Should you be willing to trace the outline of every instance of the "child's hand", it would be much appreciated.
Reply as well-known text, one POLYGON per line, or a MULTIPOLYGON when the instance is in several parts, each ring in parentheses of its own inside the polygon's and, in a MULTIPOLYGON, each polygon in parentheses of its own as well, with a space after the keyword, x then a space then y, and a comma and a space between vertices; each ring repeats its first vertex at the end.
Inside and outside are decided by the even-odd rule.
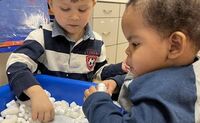
POLYGON ((97 90, 94 86, 89 87, 91 88, 85 90, 84 95, 84 100, 85 100, 92 94, 98 91, 97 90))
POLYGON ((125 72, 129 72, 130 66, 129 67, 126 63, 126 61, 125 59, 122 63, 122 70, 125 72))
POLYGON ((106 85, 107 89, 107 91, 111 96, 113 94, 116 89, 117 85, 115 81, 113 80, 105 80, 102 82, 106 85))
POLYGON ((36 86, 33 86, 28 89, 27 89, 26 93, 30 98, 31 102, 32 114, 32 119, 35 120, 33 121, 38 120, 42 122, 48 122, 54 119, 54 109, 53 105, 50 101, 47 95, 43 89, 38 85, 34 85, 36 86))
POLYGON ((46 94, 47 93, 40 93, 39 95, 32 97, 31 101, 32 113, 32 119, 34 120, 38 120, 42 122, 47 122, 53 120, 54 116, 54 109, 52 104, 46 94))

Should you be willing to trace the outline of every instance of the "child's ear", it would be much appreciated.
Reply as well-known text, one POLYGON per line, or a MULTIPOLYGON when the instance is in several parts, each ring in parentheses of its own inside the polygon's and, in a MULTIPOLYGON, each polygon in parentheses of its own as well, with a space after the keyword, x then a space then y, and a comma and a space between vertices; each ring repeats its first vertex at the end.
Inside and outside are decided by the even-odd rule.
POLYGON ((94 4, 92 5, 95 6, 97 2, 97 0, 93 0, 94 4))
POLYGON ((175 32, 170 35, 169 42, 169 52, 168 57, 169 59, 173 59, 177 58, 181 55, 182 55, 186 47, 186 42, 187 38, 185 34, 183 32, 177 31, 175 32))

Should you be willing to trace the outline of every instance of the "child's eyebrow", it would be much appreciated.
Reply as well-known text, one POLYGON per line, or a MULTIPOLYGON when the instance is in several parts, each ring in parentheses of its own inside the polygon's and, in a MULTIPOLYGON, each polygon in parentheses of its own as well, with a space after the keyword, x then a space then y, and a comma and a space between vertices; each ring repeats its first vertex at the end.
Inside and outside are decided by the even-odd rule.
POLYGON ((139 37, 135 35, 132 35, 127 38, 127 39, 129 42, 133 40, 131 39, 139 39, 139 37))

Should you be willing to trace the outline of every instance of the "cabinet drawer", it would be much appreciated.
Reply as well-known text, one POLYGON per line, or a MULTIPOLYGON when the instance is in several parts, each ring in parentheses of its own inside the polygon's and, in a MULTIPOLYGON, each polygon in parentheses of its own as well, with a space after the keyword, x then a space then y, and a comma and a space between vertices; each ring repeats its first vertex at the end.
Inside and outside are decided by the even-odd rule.
POLYGON ((107 59, 108 63, 113 64, 115 64, 116 54, 116 45, 112 45, 114 46, 106 46, 106 51, 107 59))
POLYGON ((126 7, 126 4, 120 4, 120 17, 122 17, 126 7))
POLYGON ((123 33, 121 23, 121 19, 119 23, 118 37, 118 43, 126 43, 127 41, 123 33))
POLYGON ((94 9, 94 11, 93 15, 94 13, 93 17, 119 17, 119 10, 120 4, 116 4, 112 3, 113 4, 103 3, 97 3, 94 9))
POLYGON ((117 37, 118 23, 118 19, 116 18, 106 18, 102 19, 98 18, 94 18, 96 19, 93 19, 93 30, 100 34, 102 37, 107 47, 107 45, 112 45, 117 43, 117 37))

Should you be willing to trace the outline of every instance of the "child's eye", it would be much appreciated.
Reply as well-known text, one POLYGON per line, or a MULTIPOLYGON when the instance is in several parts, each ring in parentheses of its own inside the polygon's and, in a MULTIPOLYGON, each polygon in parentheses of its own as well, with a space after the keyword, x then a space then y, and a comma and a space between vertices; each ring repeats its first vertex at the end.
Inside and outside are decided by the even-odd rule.
POLYGON ((133 47, 137 47, 139 44, 140 43, 131 43, 133 47))
POLYGON ((61 10, 65 12, 70 11, 70 8, 61 8, 61 10))
POLYGON ((88 10, 87 9, 79 9, 80 12, 84 12, 88 10))

